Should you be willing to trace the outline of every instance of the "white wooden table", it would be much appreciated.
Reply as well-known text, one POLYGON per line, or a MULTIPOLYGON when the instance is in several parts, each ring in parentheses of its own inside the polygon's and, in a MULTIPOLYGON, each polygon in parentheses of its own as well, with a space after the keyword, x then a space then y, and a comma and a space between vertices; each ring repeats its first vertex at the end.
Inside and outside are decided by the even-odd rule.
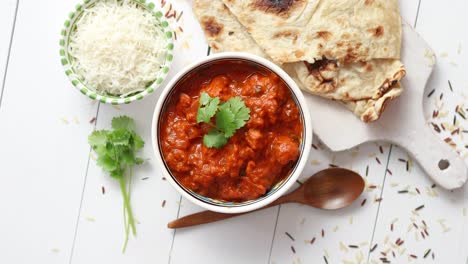
MULTIPOLYGON (((59 33, 66 15, 77 4, 77 0, 0 0, 0 263, 115 263, 327 263, 379 263, 384 256, 393 263, 466 263, 468 255, 468 205, 467 188, 449 192, 435 186, 400 147, 381 142, 367 144, 346 152, 331 153, 316 139, 310 159, 313 168, 304 172, 303 178, 332 164, 354 169, 367 178, 368 186, 364 195, 350 208, 332 212, 318 210, 298 205, 283 205, 223 222, 187 229, 174 231, 166 228, 167 222, 180 216, 199 211, 198 207, 181 198, 163 178, 155 164, 150 142, 150 121, 158 94, 134 104, 116 107, 92 102, 73 89, 63 73, 58 57, 59 33), (136 172, 133 182, 132 203, 137 220, 137 238, 130 240, 126 254, 120 253, 124 236, 121 198, 117 184, 95 166, 94 156, 87 144, 87 136, 94 128, 107 128, 113 116, 125 114, 134 117, 147 145, 143 153, 150 161, 136 172), (96 116, 96 123, 88 122, 96 116)), ((451 137, 468 165, 468 122, 454 112, 457 105, 468 109, 468 36, 466 28, 468 21, 468 2, 461 0, 401 0, 402 14, 434 49, 438 58, 434 74, 426 88, 425 111, 429 121, 439 126, 441 140, 451 137), (439 116, 432 118, 433 110, 439 110, 439 116)), ((207 47, 197 24, 191 14, 189 1, 172 0, 173 9, 185 13, 175 25, 183 27, 183 32, 177 29, 177 54, 171 75, 184 65, 206 54, 207 47)))

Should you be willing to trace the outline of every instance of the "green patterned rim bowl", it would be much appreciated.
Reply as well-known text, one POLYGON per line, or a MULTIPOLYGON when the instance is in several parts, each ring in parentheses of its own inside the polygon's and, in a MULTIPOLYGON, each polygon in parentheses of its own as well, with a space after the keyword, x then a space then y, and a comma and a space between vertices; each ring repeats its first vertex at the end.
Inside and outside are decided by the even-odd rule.
POLYGON ((99 100, 100 102, 112 104, 128 104, 134 101, 142 99, 153 92, 160 86, 168 74, 170 65, 173 60, 173 52, 174 48, 173 37, 173 33, 170 28, 168 21, 165 20, 161 10, 156 10, 154 3, 143 0, 132 0, 140 6, 153 13, 160 23, 160 28, 166 37, 166 59, 162 64, 160 70, 155 78, 155 81, 142 91, 125 97, 121 97, 108 95, 103 95, 96 92, 93 88, 88 86, 82 82, 82 78, 76 74, 72 66, 71 67, 73 58, 68 51, 68 47, 71 33, 75 28, 75 23, 81 16, 84 10, 92 6, 97 2, 102 0, 84 0, 81 4, 77 4, 74 11, 69 13, 67 20, 64 23, 64 27, 61 32, 60 45, 60 58, 66 74, 75 88, 78 89, 81 93, 94 100, 99 100))

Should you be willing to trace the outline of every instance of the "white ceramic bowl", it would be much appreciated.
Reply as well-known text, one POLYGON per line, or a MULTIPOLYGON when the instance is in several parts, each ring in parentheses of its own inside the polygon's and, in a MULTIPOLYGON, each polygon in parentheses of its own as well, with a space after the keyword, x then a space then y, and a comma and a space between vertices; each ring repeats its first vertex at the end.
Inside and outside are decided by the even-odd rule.
POLYGON ((308 108, 302 93, 294 81, 279 67, 273 63, 265 59, 258 56, 246 53, 234 52, 225 52, 203 58, 181 70, 164 88, 155 108, 152 123, 152 143, 158 165, 163 171, 163 173, 167 180, 183 197, 196 204, 208 210, 224 213, 242 213, 254 210, 266 206, 280 197, 294 184, 302 172, 308 158, 312 142, 312 127, 308 108), (226 59, 240 59, 256 63, 276 73, 289 87, 300 110, 304 128, 301 146, 301 153, 298 161, 288 177, 277 184, 266 194, 258 199, 240 203, 229 202, 216 200, 202 196, 186 188, 180 184, 172 174, 164 161, 159 142, 159 131, 160 119, 163 113, 166 102, 169 98, 173 89, 178 83, 182 79, 187 75, 201 66, 217 61, 226 59))

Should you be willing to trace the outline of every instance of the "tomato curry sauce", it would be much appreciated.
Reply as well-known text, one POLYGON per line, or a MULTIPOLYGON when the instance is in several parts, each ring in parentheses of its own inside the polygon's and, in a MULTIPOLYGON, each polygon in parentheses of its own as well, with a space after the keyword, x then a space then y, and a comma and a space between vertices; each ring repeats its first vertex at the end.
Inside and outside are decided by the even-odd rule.
POLYGON ((166 164, 179 183, 186 188, 206 197, 225 201, 240 202, 256 199, 264 195, 277 183, 289 175, 300 155, 303 127, 301 115, 291 92, 282 79, 270 70, 249 62, 240 60, 228 60, 211 63, 196 71, 191 73, 177 84, 165 107, 159 129, 160 133, 160 144, 166 164), (203 137, 212 128, 204 123, 197 123, 197 114, 200 92, 206 92, 212 97, 219 97, 222 103, 233 97, 240 97, 250 110, 250 118, 245 126, 238 130, 221 149, 209 148, 203 145, 203 137))

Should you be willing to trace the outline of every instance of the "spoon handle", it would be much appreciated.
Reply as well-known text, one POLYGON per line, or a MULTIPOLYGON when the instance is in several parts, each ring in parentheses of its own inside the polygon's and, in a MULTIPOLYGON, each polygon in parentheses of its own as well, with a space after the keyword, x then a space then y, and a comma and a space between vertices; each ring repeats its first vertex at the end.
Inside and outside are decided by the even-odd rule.
MULTIPOLYGON (((168 223, 167 227, 172 229, 181 228, 199 225, 218 221, 234 217, 245 214, 250 213, 250 212, 244 213, 236 214, 228 214, 220 213, 209 211, 204 211, 197 213, 180 218, 168 223)), ((274 202, 266 206, 256 210, 252 211, 253 212, 261 210, 275 206, 284 202, 282 199, 279 199, 274 202)))

